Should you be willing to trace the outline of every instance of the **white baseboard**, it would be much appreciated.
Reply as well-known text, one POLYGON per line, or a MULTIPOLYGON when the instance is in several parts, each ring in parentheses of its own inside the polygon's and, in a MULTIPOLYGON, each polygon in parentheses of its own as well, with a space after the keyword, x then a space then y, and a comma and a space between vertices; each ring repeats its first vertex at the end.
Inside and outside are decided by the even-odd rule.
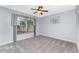
POLYGON ((71 42, 76 44, 76 42, 74 41, 68 40, 68 39, 56 36, 52 36, 42 35, 41 36, 51 37, 49 38, 55 38, 61 40, 68 41, 66 42, 71 42))
POLYGON ((6 42, 0 43, 0 46, 8 44, 13 42, 14 41, 10 41, 6 42))

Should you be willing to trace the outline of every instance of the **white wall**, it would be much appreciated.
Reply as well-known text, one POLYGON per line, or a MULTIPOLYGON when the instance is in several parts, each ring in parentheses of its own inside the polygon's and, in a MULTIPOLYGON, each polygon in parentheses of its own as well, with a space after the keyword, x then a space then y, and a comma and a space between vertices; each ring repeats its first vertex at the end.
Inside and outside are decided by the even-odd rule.
POLYGON ((40 35, 41 25, 40 19, 41 20, 40 18, 36 18, 36 34, 37 36, 40 35))
MULTIPOLYGON (((23 14, 19 12, 11 10, 4 8, 0 7, 0 45, 3 45, 8 43, 13 42, 13 27, 11 25, 11 14, 14 13, 22 15, 29 16, 27 14, 23 14)), ((17 40, 20 40, 28 38, 33 37, 33 33, 28 33, 30 34, 27 33, 25 34, 17 35, 17 40)))
POLYGON ((77 24, 77 43, 76 41, 78 48, 79 51, 79 6, 75 7, 78 8, 76 12, 76 16, 77 24))
POLYGON ((46 17, 40 19, 40 35, 42 35, 55 38, 61 39, 66 41, 75 42, 76 42, 76 18, 75 11, 73 10, 71 11, 69 11, 61 13, 54 15, 53 15, 46 17), (54 16, 58 16, 56 15, 60 16, 60 23, 56 24, 54 24, 50 23, 50 21, 53 17, 54 16))
POLYGON ((11 13, 9 11, 2 8, 0 8, 0 45, 2 45, 12 41, 13 33, 13 29, 11 25, 11 13))

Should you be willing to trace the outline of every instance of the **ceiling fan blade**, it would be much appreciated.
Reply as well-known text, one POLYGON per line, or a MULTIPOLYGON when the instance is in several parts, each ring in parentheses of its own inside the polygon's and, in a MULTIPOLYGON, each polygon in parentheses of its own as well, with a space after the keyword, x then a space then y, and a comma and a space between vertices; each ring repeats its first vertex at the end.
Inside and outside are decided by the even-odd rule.
POLYGON ((38 13, 36 12, 32 13, 34 14, 38 13))
POLYGON ((48 12, 48 10, 40 10, 44 12, 48 12))
POLYGON ((37 9, 31 8, 31 10, 35 10, 37 9))

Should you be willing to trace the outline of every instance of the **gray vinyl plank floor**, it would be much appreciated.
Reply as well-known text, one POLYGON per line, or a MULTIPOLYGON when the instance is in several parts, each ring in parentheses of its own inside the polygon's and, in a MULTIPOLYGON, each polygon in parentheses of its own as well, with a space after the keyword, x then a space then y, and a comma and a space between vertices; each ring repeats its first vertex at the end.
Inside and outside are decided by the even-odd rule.
POLYGON ((53 38, 51 38, 43 36, 36 36, 38 37, 34 37, 22 40, 15 42, 17 43, 12 43, 1 46, 0 47, 0 53, 77 53, 78 52, 77 47, 75 43, 65 41, 53 38))

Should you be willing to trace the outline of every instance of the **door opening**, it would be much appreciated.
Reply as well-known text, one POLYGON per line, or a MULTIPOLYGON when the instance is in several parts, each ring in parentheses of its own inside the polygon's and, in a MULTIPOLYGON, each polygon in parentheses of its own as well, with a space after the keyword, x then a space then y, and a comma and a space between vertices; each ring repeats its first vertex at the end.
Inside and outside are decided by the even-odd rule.
MULTIPOLYGON (((35 33, 33 35, 35 38, 36 34, 36 19, 24 16, 13 14, 12 17, 13 23, 12 21, 13 25, 13 42, 16 42, 17 40, 17 36, 20 35, 21 36, 22 35, 24 37, 23 35, 31 33, 35 33)), ((26 39, 26 38, 25 37, 25 39, 26 39)))

